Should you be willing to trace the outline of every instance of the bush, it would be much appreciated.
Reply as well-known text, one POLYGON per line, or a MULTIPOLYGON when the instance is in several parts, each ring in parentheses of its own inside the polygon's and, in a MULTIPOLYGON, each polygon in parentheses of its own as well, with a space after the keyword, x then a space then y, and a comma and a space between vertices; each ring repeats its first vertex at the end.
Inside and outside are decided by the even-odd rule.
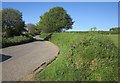
POLYGON ((15 45, 26 43, 33 41, 32 37, 20 36, 14 36, 16 37, 3 38, 2 41, 2 46, 3 48, 6 47, 10 46, 15 45))

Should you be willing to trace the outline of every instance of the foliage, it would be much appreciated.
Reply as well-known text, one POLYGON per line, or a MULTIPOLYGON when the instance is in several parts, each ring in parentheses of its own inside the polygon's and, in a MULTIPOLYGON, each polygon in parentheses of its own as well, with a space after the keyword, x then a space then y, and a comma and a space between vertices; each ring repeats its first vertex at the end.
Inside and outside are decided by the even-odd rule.
POLYGON ((36 76, 36 80, 40 80, 59 81, 81 81, 117 81, 117 58, 118 52, 117 54, 118 49, 117 48, 109 37, 105 35, 89 33, 84 34, 76 33, 54 33, 51 38, 51 41, 57 45, 59 46, 60 50, 60 54, 59 54, 57 59, 44 70, 36 76))
POLYGON ((110 31, 120 31, 120 27, 116 27, 114 28, 110 28, 110 31))
POLYGON ((41 27, 40 26, 39 21, 37 24, 36 22, 36 27, 39 33, 43 32, 42 31, 41 27))
POLYGON ((2 46, 3 48, 6 47, 20 44, 27 43, 32 41, 34 40, 30 37, 22 36, 13 36, 15 37, 3 38, 2 39, 2 46))
POLYGON ((26 25, 25 30, 27 30, 22 33, 23 34, 27 36, 33 36, 41 34, 40 33, 36 26, 36 25, 30 23, 26 25))
POLYGON ((20 35, 24 29, 24 21, 22 19, 22 13, 17 10, 9 8, 6 8, 2 10, 2 28, 3 36, 12 37, 10 36, 20 35))
POLYGON ((1 31, 2 28, 2 11, 0 9, 0 33, 2 30, 1 31))
POLYGON ((37 25, 39 29, 40 29, 44 32, 49 32, 47 33, 52 32, 61 32, 63 30, 67 30, 72 28, 72 25, 73 23, 71 18, 67 13, 62 7, 55 7, 51 9, 42 16, 40 16, 40 20, 37 25))
POLYGON ((114 27, 116 28, 112 28, 111 27, 110 32, 120 34, 120 27, 114 27))
POLYGON ((91 28, 90 27, 90 31, 96 31, 98 29, 95 27, 91 28))
POLYGON ((27 30, 28 28, 29 33, 35 33, 36 31, 37 30, 35 25, 30 23, 26 25, 27 30))

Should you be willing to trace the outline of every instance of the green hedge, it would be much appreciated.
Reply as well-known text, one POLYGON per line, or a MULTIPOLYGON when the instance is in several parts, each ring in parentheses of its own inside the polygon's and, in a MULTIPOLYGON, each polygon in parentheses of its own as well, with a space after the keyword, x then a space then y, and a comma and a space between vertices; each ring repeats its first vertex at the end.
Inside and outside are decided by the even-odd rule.
POLYGON ((14 36, 16 37, 3 38, 2 39, 2 48, 10 46, 22 44, 27 43, 32 41, 34 40, 30 37, 22 36, 14 36))

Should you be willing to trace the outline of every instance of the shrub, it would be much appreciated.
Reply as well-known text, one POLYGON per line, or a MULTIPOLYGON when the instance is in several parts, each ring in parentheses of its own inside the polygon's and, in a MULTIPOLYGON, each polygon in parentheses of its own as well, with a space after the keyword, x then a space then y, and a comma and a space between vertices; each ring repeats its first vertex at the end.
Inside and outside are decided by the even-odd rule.
POLYGON ((27 43, 33 40, 31 37, 21 36, 14 36, 16 37, 3 38, 2 41, 2 47, 6 47, 14 45, 23 44, 23 43, 27 43))

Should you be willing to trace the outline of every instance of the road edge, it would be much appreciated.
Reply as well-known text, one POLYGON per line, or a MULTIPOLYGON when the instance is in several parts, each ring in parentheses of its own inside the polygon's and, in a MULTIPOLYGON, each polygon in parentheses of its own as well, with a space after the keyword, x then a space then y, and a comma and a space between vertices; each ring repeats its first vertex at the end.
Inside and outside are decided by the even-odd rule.
POLYGON ((39 64, 41 65, 37 67, 33 70, 34 71, 25 76, 20 79, 19 81, 37 81, 34 79, 36 75, 42 71, 50 64, 54 61, 55 61, 58 56, 60 52, 59 47, 54 44, 53 43, 49 41, 45 41, 46 44, 56 47, 57 51, 57 54, 56 52, 55 57, 48 61, 41 64, 39 64))

